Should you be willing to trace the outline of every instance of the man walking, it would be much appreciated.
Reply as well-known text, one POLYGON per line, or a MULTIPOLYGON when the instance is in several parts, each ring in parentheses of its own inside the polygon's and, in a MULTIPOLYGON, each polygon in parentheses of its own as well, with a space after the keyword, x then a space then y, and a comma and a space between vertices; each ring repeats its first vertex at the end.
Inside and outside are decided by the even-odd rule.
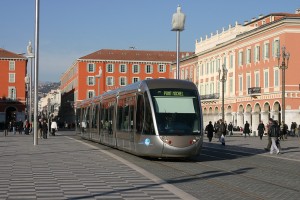
POLYGON ((260 120, 260 124, 258 126, 258 128, 257 128, 260 139, 262 140, 263 135, 265 131, 265 127, 262 120, 261 122, 260 120))
POLYGON ((271 125, 268 132, 270 136, 272 142, 270 151, 270 155, 271 153, 272 155, 275 150, 277 155, 278 154, 280 153, 280 152, 278 148, 277 149, 276 140, 278 139, 280 131, 279 126, 276 121, 274 121, 271 117, 269 120, 271 125))
POLYGON ((245 137, 245 139, 247 134, 248 134, 250 138, 250 124, 248 122, 247 120, 244 126, 244 132, 243 130, 245 137))

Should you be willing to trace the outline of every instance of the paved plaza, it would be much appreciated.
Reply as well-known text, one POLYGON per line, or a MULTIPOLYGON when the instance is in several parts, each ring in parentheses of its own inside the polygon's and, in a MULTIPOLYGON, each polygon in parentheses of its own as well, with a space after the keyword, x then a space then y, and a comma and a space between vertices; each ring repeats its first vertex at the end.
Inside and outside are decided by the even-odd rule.
MULTIPOLYGON (((115 151, 108 147, 96 145, 92 143, 78 139, 74 131, 65 131, 56 136, 38 140, 38 145, 33 146, 33 135, 14 135, 11 133, 5 138, 2 131, 0 134, 0 199, 75 199, 124 199, 128 200, 147 199, 200 199, 195 197, 197 192, 195 189, 189 191, 183 184, 181 189, 173 184, 168 184, 164 178, 159 178, 152 169, 142 165, 148 165, 151 161, 142 159, 122 152, 116 154, 115 151), (141 163, 139 166, 133 163, 137 161, 141 163)), ((281 142, 282 150, 282 154, 278 155, 271 155, 263 149, 267 143, 267 136, 261 140, 257 137, 250 137, 244 138, 240 134, 236 134, 232 137, 226 137, 226 147, 222 146, 215 137, 210 144, 206 137, 204 140, 204 149, 203 156, 213 149, 234 152, 242 152, 264 157, 290 161, 298 163, 300 160, 300 139, 296 137, 291 137, 287 140, 281 142)), ((198 164, 198 170, 209 163, 209 161, 196 163, 187 163, 185 169, 190 168, 192 171, 194 164, 198 164)), ((170 169, 173 166, 182 164, 181 163, 171 163, 170 169)), ((166 170, 165 175, 172 172, 166 170)), ((212 194, 206 197, 213 198, 212 194)), ((206 196, 202 193, 202 197, 206 196)))
POLYGON ((0 199, 52 199, 121 199, 131 200, 136 199, 193 199, 193 197, 173 186, 166 183, 158 178, 114 155, 95 147, 71 138, 65 135, 75 132, 64 133, 64 136, 54 136, 47 139, 39 139, 38 145, 33 146, 33 135, 12 135, 12 132, 6 138, 1 131, 0 134, 0 199))

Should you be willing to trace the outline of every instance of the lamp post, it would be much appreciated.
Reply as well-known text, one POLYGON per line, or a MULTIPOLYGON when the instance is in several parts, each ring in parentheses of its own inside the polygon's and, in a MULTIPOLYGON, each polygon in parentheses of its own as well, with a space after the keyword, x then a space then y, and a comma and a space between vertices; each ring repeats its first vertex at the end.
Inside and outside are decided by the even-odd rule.
POLYGON ((29 43, 27 47, 27 58, 31 59, 30 60, 30 65, 31 63, 30 70, 30 74, 29 78, 27 75, 28 78, 29 90, 29 113, 28 111, 29 115, 29 124, 32 124, 32 69, 33 61, 32 61, 34 57, 32 50, 32 45, 30 40, 29 43))
POLYGON ((225 87, 225 83, 227 79, 227 74, 228 70, 226 68, 225 64, 223 64, 222 67, 223 68, 218 70, 219 76, 219 81, 222 82, 222 119, 224 123, 225 118, 224 109, 224 96, 225 90, 224 92, 225 87))
POLYGON ((280 50, 279 48, 277 53, 278 65, 279 67, 282 71, 282 120, 285 124, 285 71, 288 67, 289 57, 290 59, 290 53, 286 52, 286 48, 284 45, 282 48, 282 54, 280 54, 280 50), (282 55, 282 61, 280 66, 280 58, 282 55))
POLYGON ((99 70, 99 74, 94 76, 96 77, 94 78, 98 78, 98 97, 100 94, 100 79, 102 75, 102 69, 100 65, 99 70))
POLYGON ((179 63, 179 59, 180 43, 180 31, 183 31, 184 29, 185 19, 185 15, 181 12, 181 8, 178 4, 177 11, 177 12, 173 14, 172 21, 172 31, 176 31, 176 66, 176 79, 180 79, 179 63))
POLYGON ((25 100, 26 104, 26 116, 27 114, 26 119, 28 119, 29 112, 31 112, 29 109, 30 106, 27 104, 29 104, 28 97, 29 87, 28 87, 30 80, 30 78, 27 73, 25 78, 26 90, 26 102, 25 100))

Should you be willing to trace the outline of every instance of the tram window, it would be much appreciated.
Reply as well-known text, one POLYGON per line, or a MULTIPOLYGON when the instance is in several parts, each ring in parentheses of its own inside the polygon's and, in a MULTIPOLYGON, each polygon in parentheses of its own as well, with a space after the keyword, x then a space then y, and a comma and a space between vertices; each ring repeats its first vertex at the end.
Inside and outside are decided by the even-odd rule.
POLYGON ((92 124, 91 128, 97 128, 97 123, 98 109, 98 105, 95 105, 91 113, 92 117, 92 124))
POLYGON ((125 105, 125 99, 120 99, 118 100, 117 115, 118 116, 117 123, 117 128, 118 130, 122 130, 123 129, 123 125, 124 117, 123 108, 125 105))
POLYGON ((184 135, 191 134, 199 134, 200 128, 200 115, 199 102, 195 91, 191 90, 174 89, 160 90, 162 89, 150 91, 153 95, 152 99, 154 107, 158 130, 160 135, 165 135, 180 134, 184 135))
POLYGON ((153 121, 152 116, 150 105, 149 99, 148 98, 147 93, 144 94, 145 104, 145 118, 144 125, 143 134, 152 135, 154 135, 155 134, 154 129, 153 121))
POLYGON ((141 133, 143 128, 144 114, 144 99, 142 95, 138 95, 137 98, 137 103, 136 120, 136 130, 139 135, 141 133))
POLYGON ((85 113, 83 122, 85 122, 85 125, 84 123, 85 128, 89 128, 89 123, 90 115, 89 117, 90 114, 89 109, 90 111, 90 107, 86 107, 85 109, 85 113))

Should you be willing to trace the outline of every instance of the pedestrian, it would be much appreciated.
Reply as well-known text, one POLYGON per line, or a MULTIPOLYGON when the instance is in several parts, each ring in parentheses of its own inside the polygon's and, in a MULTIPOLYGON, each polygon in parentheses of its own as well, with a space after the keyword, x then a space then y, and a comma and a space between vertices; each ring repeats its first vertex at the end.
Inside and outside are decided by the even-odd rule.
POLYGON ((16 134, 16 123, 14 119, 12 122, 12 126, 13 134, 16 134))
POLYGON ((270 150, 270 154, 274 154, 273 153, 275 150, 277 155, 278 153, 279 155, 280 151, 277 146, 276 144, 276 140, 278 139, 280 133, 280 129, 279 126, 276 121, 271 118, 269 120, 271 125, 270 126, 269 130, 268 131, 269 134, 271 138, 272 143, 271 146, 270 150))
POLYGON ((245 139, 247 134, 248 134, 250 138, 250 125, 247 120, 246 123, 245 123, 243 132, 245 136, 245 139))
POLYGON ((284 138, 287 139, 288 126, 286 125, 284 121, 283 120, 280 126, 280 138, 279 136, 280 140, 284 140, 284 138))
POLYGON ((6 137, 8 134, 9 126, 9 122, 5 122, 4 125, 4 136, 6 137))
POLYGON ((300 123, 297 129, 297 137, 300 137, 300 123))
POLYGON ((265 131, 265 126, 262 120, 261 120, 259 125, 258 126, 257 131, 258 129, 258 134, 260 138, 261 141, 263 136, 263 135, 265 131))
POLYGON ((232 136, 233 134, 233 125, 231 121, 228 125, 228 127, 229 135, 232 136))
POLYGON ((21 118, 17 124, 17 129, 20 135, 21 134, 22 134, 24 128, 23 125, 23 120, 22 122, 21 118))
POLYGON ((48 127, 46 120, 45 119, 42 123, 42 127, 43 137, 45 139, 47 139, 48 127))
POLYGON ((211 121, 208 122, 210 123, 206 126, 205 130, 207 134, 207 135, 208 138, 210 143, 212 140, 213 135, 214 131, 214 126, 213 126, 211 121))
POLYGON ((25 135, 29 135, 30 127, 29 121, 27 120, 25 120, 24 125, 24 129, 25 135))
POLYGON ((40 138, 42 139, 43 137, 43 126, 42 128, 43 120, 41 119, 39 119, 38 124, 38 131, 39 135, 38 133, 39 137, 40 138))
POLYGON ((225 146, 225 142, 226 128, 224 123, 222 119, 220 119, 217 124, 216 127, 216 135, 221 143, 221 144, 225 146))
POLYGON ((58 129, 57 124, 55 120, 53 120, 51 124, 51 135, 54 136, 55 136, 55 133, 58 129))

